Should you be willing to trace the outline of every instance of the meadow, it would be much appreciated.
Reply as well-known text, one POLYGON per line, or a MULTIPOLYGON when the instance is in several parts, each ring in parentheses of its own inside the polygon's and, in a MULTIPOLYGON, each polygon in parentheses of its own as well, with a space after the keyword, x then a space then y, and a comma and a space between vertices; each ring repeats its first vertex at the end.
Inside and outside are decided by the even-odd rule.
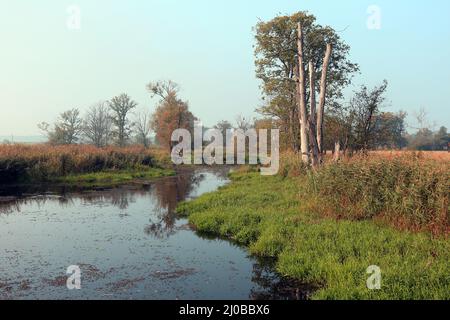
POLYGON ((137 146, 122 148, 113 147, 101 148, 85 145, 50 146, 45 144, 27 145, 14 144, 16 145, 0 145, 0 184, 38 183, 50 183, 54 182, 75 183, 114 182, 129 181, 135 178, 146 178, 173 174, 169 157, 166 152, 158 148, 145 148, 137 146))
POLYGON ((449 223, 448 209, 449 203, 450 165, 445 154, 393 153, 379 152, 368 156, 345 159, 338 163, 329 163, 316 172, 304 170, 294 154, 283 154, 281 173, 276 177, 262 177, 253 166, 231 173, 232 183, 213 193, 207 194, 193 201, 181 204, 178 209, 179 214, 188 216, 199 232, 228 238, 247 247, 252 254, 275 259, 278 272, 285 276, 311 285, 317 288, 311 299, 450 299, 450 272, 448 266, 450 260, 449 223), (382 273, 382 285, 380 290, 368 290, 366 282, 369 276, 367 268, 373 265, 380 266, 382 273))

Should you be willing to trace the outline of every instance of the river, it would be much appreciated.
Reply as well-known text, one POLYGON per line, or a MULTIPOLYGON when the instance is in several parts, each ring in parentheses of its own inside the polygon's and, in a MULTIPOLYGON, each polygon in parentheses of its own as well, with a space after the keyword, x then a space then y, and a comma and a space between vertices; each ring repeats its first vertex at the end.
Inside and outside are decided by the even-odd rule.
POLYGON ((274 272, 271 264, 249 256, 246 250, 226 240, 207 238, 196 233, 186 219, 177 219, 174 212, 178 202, 195 198, 206 192, 211 192, 227 183, 227 170, 200 169, 183 172, 176 176, 153 181, 146 184, 134 184, 108 189, 81 190, 74 188, 27 189, 19 188, 0 188, 0 299, 182 299, 294 299, 305 298, 303 289, 280 277, 274 272), (67 267, 76 265, 81 271, 81 288, 73 290, 67 288, 67 267))

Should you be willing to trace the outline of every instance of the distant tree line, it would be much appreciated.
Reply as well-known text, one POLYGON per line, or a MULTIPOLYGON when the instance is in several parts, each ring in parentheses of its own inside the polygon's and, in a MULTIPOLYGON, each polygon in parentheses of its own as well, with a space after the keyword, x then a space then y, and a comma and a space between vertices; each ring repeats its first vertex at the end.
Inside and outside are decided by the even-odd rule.
MULTIPOLYGON (((189 103, 179 97, 180 85, 170 80, 165 81, 150 82, 146 87, 151 96, 159 98, 154 111, 146 110, 136 111, 138 105, 128 94, 122 94, 107 101, 102 101, 92 105, 83 115, 77 107, 63 112, 62 112, 53 124, 43 122, 37 125, 41 131, 45 133, 50 144, 55 145, 90 144, 100 148, 112 145, 122 147, 132 144, 138 144, 148 148, 152 143, 168 150, 172 150, 173 144, 171 140, 172 132, 176 129, 186 129, 193 134, 196 118, 189 109, 189 103)), ((247 130, 258 126, 258 121, 263 124, 264 120, 252 120, 239 114, 235 119, 235 124, 225 121, 219 121, 214 127, 222 132, 225 138, 227 130, 234 129, 247 130)))
POLYGON ((432 151, 449 150, 450 144, 450 135, 446 127, 441 127, 438 131, 434 132, 427 128, 419 130, 417 133, 411 135, 407 135, 408 146, 412 149, 417 150, 428 151, 432 151))
POLYGON ((155 83, 150 83, 147 87, 152 96, 157 96, 161 98, 153 114, 148 110, 137 111, 138 104, 127 94, 122 94, 107 101, 99 102, 89 108, 83 116, 78 108, 74 108, 61 113, 55 123, 51 124, 44 122, 37 125, 46 135, 50 144, 59 145, 66 145, 82 143, 102 147, 113 145, 123 147, 132 144, 139 144, 149 148, 152 143, 151 134, 155 135, 155 143, 164 147, 169 147, 172 130, 179 128, 193 129, 195 118, 189 110, 188 103, 178 98, 179 86, 171 81, 162 81, 155 83))
POLYGON ((60 114, 56 122, 52 126, 44 121, 37 126, 47 135, 49 144, 60 145, 67 145, 81 143, 86 143, 94 145, 98 147, 103 147, 110 145, 124 146, 135 141, 142 141, 142 134, 145 133, 145 145, 149 145, 148 141, 149 137, 149 123, 142 127, 140 121, 143 116, 141 112, 134 113, 134 121, 130 121, 130 113, 137 107, 137 103, 130 98, 127 94, 122 94, 114 97, 109 101, 100 102, 90 107, 83 117, 78 108, 70 109, 60 114))

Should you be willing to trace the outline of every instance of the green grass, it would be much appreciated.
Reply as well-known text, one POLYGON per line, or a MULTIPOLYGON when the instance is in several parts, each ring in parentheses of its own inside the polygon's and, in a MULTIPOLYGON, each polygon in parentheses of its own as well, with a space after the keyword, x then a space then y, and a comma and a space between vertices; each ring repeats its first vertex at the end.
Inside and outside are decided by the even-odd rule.
POLYGON ((204 195, 191 202, 182 203, 178 209, 179 214, 189 216, 190 222, 197 226, 199 232, 206 233, 228 238, 248 247, 251 253, 261 256, 277 258, 276 268, 282 274, 315 285, 319 288, 311 298, 316 299, 450 299, 450 241, 444 238, 433 238, 429 233, 413 233, 394 229, 371 220, 357 221, 328 219, 316 214, 301 211, 300 198, 300 178, 263 177, 256 173, 236 173, 232 176, 232 183, 215 192, 204 195), (380 266, 382 273, 382 289, 374 291, 367 289, 366 281, 370 275, 365 272, 370 265, 380 266))
POLYGON ((70 175, 58 178, 53 182, 71 185, 75 184, 84 185, 115 185, 135 181, 151 180, 152 179, 162 177, 175 175, 174 171, 170 169, 152 168, 137 170, 129 170, 107 171, 76 175, 70 175))

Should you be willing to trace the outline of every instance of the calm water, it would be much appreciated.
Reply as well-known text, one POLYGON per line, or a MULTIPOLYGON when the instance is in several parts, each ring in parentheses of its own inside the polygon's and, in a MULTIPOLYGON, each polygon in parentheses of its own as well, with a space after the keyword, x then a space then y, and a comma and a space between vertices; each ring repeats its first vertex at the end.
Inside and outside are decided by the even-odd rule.
POLYGON ((108 190, 77 191, 64 189, 42 192, 38 195, 26 194, 35 190, 8 189, 0 190, 0 299, 262 299, 281 299, 304 298, 304 291, 272 272, 270 265, 257 261, 240 248, 227 241, 201 237, 192 230, 185 219, 175 219, 174 210, 179 201, 192 199, 206 192, 210 192, 227 183, 225 171, 202 170, 185 173, 176 177, 159 180, 147 185, 125 186, 108 190), (66 268, 71 265, 79 265, 82 272, 81 290, 68 290, 66 286, 66 268))

